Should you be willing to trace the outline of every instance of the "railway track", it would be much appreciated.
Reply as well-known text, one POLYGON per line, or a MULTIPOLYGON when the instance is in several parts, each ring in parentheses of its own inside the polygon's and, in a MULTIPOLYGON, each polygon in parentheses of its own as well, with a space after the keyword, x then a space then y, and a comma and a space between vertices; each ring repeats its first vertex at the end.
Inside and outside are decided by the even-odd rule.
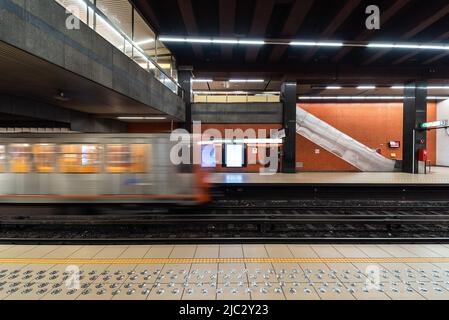
POLYGON ((238 241, 253 242, 266 242, 287 241, 291 242, 322 241, 362 242, 377 241, 437 241, 449 242, 449 203, 444 201, 414 202, 380 201, 344 201, 259 201, 219 201, 209 206, 184 208, 143 208, 139 207, 127 208, 109 208, 96 214, 82 215, 61 214, 45 215, 0 215, 0 238, 4 241, 22 242, 27 241, 68 243, 87 242, 167 242, 234 242, 238 241))

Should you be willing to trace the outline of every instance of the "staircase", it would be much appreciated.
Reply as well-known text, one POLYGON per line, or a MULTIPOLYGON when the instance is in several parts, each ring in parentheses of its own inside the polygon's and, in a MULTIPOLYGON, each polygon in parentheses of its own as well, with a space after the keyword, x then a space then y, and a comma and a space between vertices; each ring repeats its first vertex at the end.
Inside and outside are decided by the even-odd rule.
POLYGON ((388 172, 395 171, 396 161, 385 157, 379 154, 374 150, 366 146, 323 121, 301 108, 297 106, 296 119, 296 132, 307 139, 342 159, 362 171, 367 172, 388 172))

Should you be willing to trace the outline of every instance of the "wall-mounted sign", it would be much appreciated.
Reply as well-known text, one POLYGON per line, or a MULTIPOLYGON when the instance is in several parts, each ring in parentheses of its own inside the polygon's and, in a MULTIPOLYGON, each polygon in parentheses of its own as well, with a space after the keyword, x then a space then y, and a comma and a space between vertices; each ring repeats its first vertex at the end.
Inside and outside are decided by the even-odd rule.
POLYGON ((421 129, 434 129, 448 127, 449 125, 449 120, 438 120, 440 121, 425 122, 420 125, 421 129))
POLYGON ((391 148, 400 148, 400 141, 389 141, 388 145, 390 149, 391 148))
POLYGON ((224 167, 233 168, 241 168, 246 166, 246 148, 244 144, 225 144, 224 147, 224 158, 223 165, 224 167))

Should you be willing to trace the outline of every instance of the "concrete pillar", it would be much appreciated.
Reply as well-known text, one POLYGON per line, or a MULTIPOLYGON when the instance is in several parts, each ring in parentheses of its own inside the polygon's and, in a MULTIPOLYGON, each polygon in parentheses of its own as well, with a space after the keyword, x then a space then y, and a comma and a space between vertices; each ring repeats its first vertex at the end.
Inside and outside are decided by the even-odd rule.
POLYGON ((191 133, 192 131, 192 110, 191 106, 192 102, 192 87, 191 83, 192 73, 192 67, 180 67, 178 71, 178 80, 181 87, 184 93, 183 98, 185 105, 185 118, 184 129, 191 133))
POLYGON ((426 148, 426 131, 418 129, 421 123, 426 122, 427 108, 427 83, 419 81, 406 84, 404 90, 403 123, 403 164, 402 171, 408 173, 418 173, 418 150, 426 148))
POLYGON ((281 87, 281 100, 283 107, 283 127, 285 130, 286 136, 284 139, 283 150, 282 173, 296 173, 296 104, 297 96, 296 94, 297 86, 296 82, 284 82, 281 87))

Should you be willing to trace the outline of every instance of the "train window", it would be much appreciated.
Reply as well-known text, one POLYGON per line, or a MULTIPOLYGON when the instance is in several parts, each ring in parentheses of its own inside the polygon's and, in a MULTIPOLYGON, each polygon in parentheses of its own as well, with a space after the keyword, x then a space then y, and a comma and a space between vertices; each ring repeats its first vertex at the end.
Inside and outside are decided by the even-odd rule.
POLYGON ((34 144, 33 147, 34 163, 36 172, 41 173, 50 173, 54 171, 55 163, 55 154, 56 148, 54 144, 34 144))
POLYGON ((6 170, 5 165, 6 155, 5 151, 5 147, 4 145, 0 145, 0 172, 5 172, 6 170))
POLYGON ((149 167, 149 160, 150 150, 151 146, 146 144, 132 144, 131 147, 132 159, 132 163, 131 172, 136 173, 143 173, 148 171, 149 167))
POLYGON ((106 163, 107 172, 114 173, 142 173, 147 171, 148 152, 149 146, 144 144, 133 144, 129 145, 123 144, 108 144, 107 149, 106 163))
POLYGON ((107 146, 106 161, 107 168, 107 172, 114 173, 124 173, 129 172, 132 164, 132 160, 131 149, 129 145, 119 144, 111 144, 107 146))
POLYGON ((16 173, 27 173, 31 172, 32 165, 32 150, 30 144, 12 144, 9 146, 10 162, 10 166, 11 172, 16 173))
POLYGON ((69 145, 61 145, 61 150, 59 159, 59 163, 60 171, 64 173, 100 173, 100 146, 92 144, 71 144, 69 145))

